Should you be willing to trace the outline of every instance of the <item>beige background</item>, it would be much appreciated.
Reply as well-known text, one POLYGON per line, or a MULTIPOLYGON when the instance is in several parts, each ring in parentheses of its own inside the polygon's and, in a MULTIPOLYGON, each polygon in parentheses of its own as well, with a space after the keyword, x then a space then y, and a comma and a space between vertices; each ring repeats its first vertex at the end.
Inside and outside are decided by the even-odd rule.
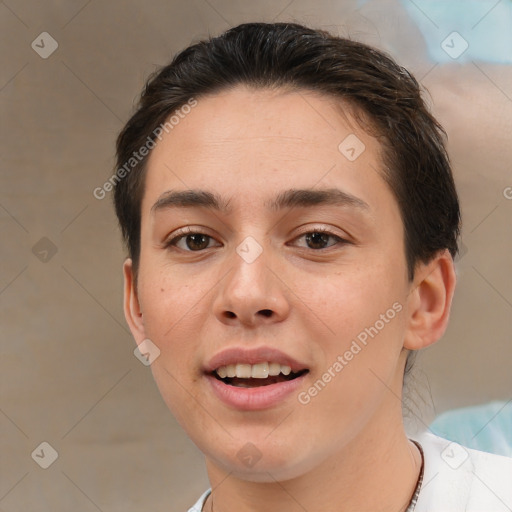
MULTIPOLYGON (((3 64, 0 77, 3 151, 0 197, 1 258, 0 283, 2 356, 1 379, 1 440, 0 511, 186 511, 207 486, 202 456, 181 430, 161 400, 150 373, 133 355, 134 344, 124 321, 121 299, 123 250, 109 198, 99 201, 91 193, 112 174, 114 139, 128 117, 148 73, 167 62, 174 53, 194 41, 244 21, 299 21, 368 42, 391 52, 398 61, 410 69, 430 92, 429 103, 449 133, 449 146, 463 209, 463 255, 457 263, 459 280, 450 326, 443 340, 420 356, 414 378, 415 423, 426 423, 446 409, 512 398, 511 345, 512 289, 510 220, 512 204, 503 194, 512 184, 512 66, 485 62, 437 64, 429 59, 422 34, 398 1, 356 1, 267 0, 258 2, 219 0, 165 1, 60 1, 8 0, 0 5, 3 64), (43 440, 51 444, 60 455, 52 466, 43 471, 30 456, 43 440), (49 32, 59 45, 54 54, 43 60, 30 46, 42 31, 49 32), (43 237, 50 239, 58 251, 44 263, 33 253, 46 248, 43 237)), ((478 31, 492 31, 496 20, 492 12, 479 22, 478 31)), ((439 42, 453 29, 438 22, 439 42)), ((488 9, 475 14, 475 24, 488 9)))

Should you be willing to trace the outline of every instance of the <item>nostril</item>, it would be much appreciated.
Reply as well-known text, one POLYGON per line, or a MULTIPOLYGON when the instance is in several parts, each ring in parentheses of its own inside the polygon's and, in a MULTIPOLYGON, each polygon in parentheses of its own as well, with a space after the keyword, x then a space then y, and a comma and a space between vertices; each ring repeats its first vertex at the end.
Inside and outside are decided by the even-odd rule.
POLYGON ((268 317, 272 315, 272 311, 267 309, 263 310, 261 310, 261 312, 263 315, 268 317))

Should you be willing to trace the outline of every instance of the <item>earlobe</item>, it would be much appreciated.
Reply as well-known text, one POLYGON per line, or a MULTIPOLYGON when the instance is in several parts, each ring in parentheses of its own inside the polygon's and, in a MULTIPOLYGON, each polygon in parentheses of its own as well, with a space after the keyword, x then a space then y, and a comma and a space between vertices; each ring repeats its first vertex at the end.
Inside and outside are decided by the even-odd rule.
POLYGON ((404 348, 412 350, 418 350, 426 347, 438 341, 444 333, 447 327, 456 281, 453 259, 450 252, 446 250, 440 253, 427 264, 419 265, 414 275, 416 275, 408 301, 408 325, 404 341, 404 348))
POLYGON ((132 260, 128 258, 125 261, 123 265, 124 283, 124 311, 125 317, 134 338, 137 344, 146 338, 143 318, 134 277, 132 260))

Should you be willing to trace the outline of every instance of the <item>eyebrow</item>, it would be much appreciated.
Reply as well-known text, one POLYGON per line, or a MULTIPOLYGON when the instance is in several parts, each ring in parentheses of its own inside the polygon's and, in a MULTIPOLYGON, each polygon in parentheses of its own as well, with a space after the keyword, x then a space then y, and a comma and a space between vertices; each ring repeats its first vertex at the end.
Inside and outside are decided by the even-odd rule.
MULTIPOLYGON (((299 207, 310 207, 322 205, 350 206, 363 210, 369 210, 369 205, 361 199, 337 188, 327 189, 289 189, 281 192, 270 201, 265 202, 265 206, 272 211, 278 211, 286 208, 299 207)), ((215 193, 203 190, 194 190, 176 191, 171 190, 163 193, 150 209, 153 214, 158 211, 176 207, 184 208, 195 207, 202 207, 228 214, 232 212, 230 204, 231 199, 227 200, 215 193)))

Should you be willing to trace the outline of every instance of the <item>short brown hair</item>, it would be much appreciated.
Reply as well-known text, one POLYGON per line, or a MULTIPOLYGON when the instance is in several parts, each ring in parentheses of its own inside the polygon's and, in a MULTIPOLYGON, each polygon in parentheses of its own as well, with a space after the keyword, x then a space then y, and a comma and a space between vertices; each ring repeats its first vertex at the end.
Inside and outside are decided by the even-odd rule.
MULTIPOLYGON (((201 41, 178 53, 169 64, 153 74, 148 80, 136 110, 119 135, 117 141, 117 168, 121 168, 148 140, 155 140, 155 130, 188 101, 242 84, 263 88, 288 87, 319 92, 344 101, 348 105, 355 106, 374 129, 383 149, 383 176, 396 197, 404 226, 405 249, 409 278, 413 279, 416 262, 428 262, 439 250, 448 249, 455 258, 460 227, 459 204, 448 157, 444 144, 446 133, 428 110, 422 98, 419 84, 413 76, 385 53, 367 45, 294 23, 248 23, 234 27, 217 37, 201 41)), ((127 175, 116 183, 114 197, 116 212, 136 276, 140 250, 141 207, 147 156, 139 161, 127 175)))

